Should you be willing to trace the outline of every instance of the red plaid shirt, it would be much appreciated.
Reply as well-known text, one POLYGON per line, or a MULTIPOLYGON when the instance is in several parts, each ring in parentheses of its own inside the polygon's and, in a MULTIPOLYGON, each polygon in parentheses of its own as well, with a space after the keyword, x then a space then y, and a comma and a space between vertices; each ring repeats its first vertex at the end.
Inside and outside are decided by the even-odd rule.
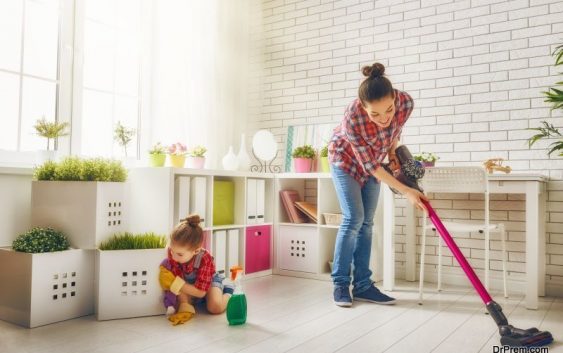
MULTIPOLYGON (((213 276, 215 273, 215 267, 212 256, 205 248, 201 250, 205 252, 202 256, 200 265, 196 273, 196 279, 193 285, 198 289, 207 292, 210 288, 213 276)), ((178 264, 181 271, 184 279, 191 273, 194 271, 194 267, 196 255, 191 260, 184 264, 178 264)), ((174 267, 171 263, 170 259, 166 258, 168 259, 163 260, 161 264, 163 266, 174 273, 175 272, 174 267)), ((178 275, 177 273, 174 274, 178 275)))
POLYGON ((363 186, 368 179, 383 162, 394 142, 400 138, 402 128, 412 112, 414 105, 412 98, 405 92, 395 90, 395 114, 390 125, 385 128, 381 128, 371 121, 368 115, 362 107, 360 99, 356 99, 348 105, 343 119, 340 125, 334 129, 334 133, 328 147, 330 163, 340 168, 355 179, 363 186))

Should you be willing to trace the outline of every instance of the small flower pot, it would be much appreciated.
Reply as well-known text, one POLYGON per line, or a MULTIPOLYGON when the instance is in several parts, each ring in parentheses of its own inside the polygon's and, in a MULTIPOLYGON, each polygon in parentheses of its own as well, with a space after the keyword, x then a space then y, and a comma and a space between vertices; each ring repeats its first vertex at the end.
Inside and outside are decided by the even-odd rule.
POLYGON ((150 154, 150 165, 153 167, 163 167, 165 163, 166 159, 166 154, 150 154))
POLYGON ((294 166, 295 172, 300 173, 307 173, 311 171, 312 164, 312 160, 307 158, 294 158, 294 166))
POLYGON ((185 163, 185 159, 186 159, 185 155, 172 155, 171 153, 170 158, 170 162, 173 167, 179 168, 183 168, 185 163))
POLYGON ((324 172, 330 172, 329 163, 328 157, 321 157, 321 171, 324 172))
POLYGON ((421 162, 424 167, 433 167, 435 166, 435 162, 434 161, 430 162, 426 161, 423 161, 421 162))
POLYGON ((205 157, 188 157, 187 164, 188 164, 188 168, 199 169, 203 169, 205 164, 205 157))

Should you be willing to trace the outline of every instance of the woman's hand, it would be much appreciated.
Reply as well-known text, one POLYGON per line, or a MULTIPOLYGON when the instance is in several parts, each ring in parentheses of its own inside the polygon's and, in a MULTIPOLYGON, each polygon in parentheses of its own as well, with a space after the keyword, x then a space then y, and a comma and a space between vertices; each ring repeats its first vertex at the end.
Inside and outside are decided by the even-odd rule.
POLYGON ((404 195, 417 209, 424 211, 426 211, 426 208, 423 203, 422 200, 428 201, 427 197, 421 192, 419 190, 412 188, 408 188, 404 195))

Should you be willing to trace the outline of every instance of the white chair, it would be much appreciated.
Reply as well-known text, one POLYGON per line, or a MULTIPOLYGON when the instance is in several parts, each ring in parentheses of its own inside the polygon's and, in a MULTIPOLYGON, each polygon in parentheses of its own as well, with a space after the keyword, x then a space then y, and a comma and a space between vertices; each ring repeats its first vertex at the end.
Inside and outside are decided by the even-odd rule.
MULTIPOLYGON (((484 169, 480 167, 438 167, 427 169, 421 184, 425 192, 458 193, 484 193, 485 197, 485 208, 484 223, 443 222, 447 230, 452 234, 459 232, 479 232, 485 234, 485 286, 488 290, 489 284, 489 254, 490 232, 496 232, 500 233, 502 246, 502 260, 503 278, 504 296, 507 297, 506 245, 505 240, 506 236, 505 231, 504 224, 501 223, 491 224, 489 218, 489 195, 488 178, 484 169)), ((433 224, 428 224, 426 215, 423 219, 421 253, 419 284, 419 303, 422 303, 423 293, 426 235, 427 230, 432 229, 436 231, 433 224)), ((442 244, 443 240, 438 236, 438 277, 437 290, 441 291, 442 244)))

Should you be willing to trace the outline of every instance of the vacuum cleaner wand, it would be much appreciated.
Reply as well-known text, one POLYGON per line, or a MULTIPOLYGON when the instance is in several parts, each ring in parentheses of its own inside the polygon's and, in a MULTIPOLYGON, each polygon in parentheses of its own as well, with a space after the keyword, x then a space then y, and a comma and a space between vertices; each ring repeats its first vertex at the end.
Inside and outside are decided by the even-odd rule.
MULTIPOLYGON (((540 331, 536 328, 532 328, 524 330, 509 325, 500 305, 493 300, 456 244, 429 202, 422 200, 426 208, 429 217, 440 235, 449 248, 484 303, 490 315, 494 320, 498 327, 501 338, 501 344, 513 347, 535 347, 544 346, 550 344, 553 340, 552 334, 547 331, 540 331)), ((418 181, 424 174, 424 167, 412 158, 406 146, 402 145, 396 149, 397 158, 401 164, 401 168, 398 179, 408 185, 422 191, 422 188, 418 185, 418 181)))

